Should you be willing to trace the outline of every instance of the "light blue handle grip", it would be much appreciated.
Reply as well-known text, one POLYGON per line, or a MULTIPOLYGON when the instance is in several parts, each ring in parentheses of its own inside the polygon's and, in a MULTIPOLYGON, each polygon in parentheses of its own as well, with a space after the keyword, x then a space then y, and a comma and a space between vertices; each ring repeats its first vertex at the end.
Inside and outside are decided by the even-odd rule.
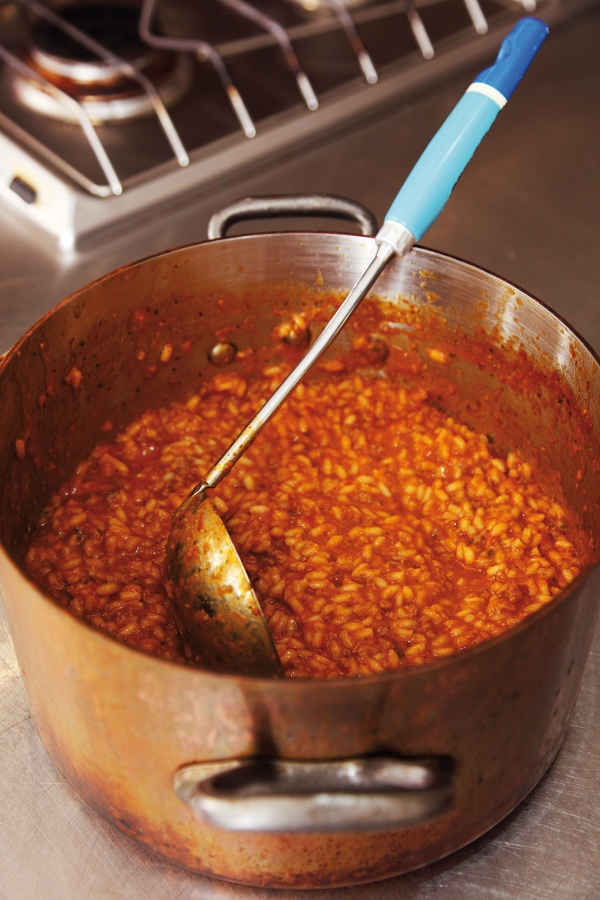
POLYGON ((494 65, 481 73, 470 86, 423 153, 386 214, 386 221, 396 222, 407 228, 418 241, 438 217, 447 201, 458 179, 484 136, 521 79, 548 33, 548 26, 537 18, 521 19, 503 42, 494 65))

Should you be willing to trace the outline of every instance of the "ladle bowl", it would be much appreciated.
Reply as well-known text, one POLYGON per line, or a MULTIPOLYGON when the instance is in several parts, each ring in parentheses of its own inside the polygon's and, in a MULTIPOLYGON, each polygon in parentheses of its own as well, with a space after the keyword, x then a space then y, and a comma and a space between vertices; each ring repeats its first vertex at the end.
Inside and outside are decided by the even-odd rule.
POLYGON ((214 670, 269 677, 282 676, 281 665, 258 601, 247 574, 223 522, 205 491, 201 489, 181 505, 174 518, 168 544, 169 574, 167 590, 177 604, 183 630, 191 636, 204 665, 214 670))

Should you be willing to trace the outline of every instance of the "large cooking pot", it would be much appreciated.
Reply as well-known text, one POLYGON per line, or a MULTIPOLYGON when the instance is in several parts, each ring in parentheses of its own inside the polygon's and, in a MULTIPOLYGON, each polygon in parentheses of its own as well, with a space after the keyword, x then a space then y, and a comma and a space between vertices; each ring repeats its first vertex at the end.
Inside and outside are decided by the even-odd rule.
POLYGON ((99 439, 149 406, 191 393, 199 376, 232 354, 210 354, 215 345, 271 346, 273 358, 282 352, 274 328, 294 312, 305 311, 315 331, 331 292, 349 289, 374 253, 371 236, 327 233, 270 233, 232 238, 175 249, 119 269, 65 299, 28 332, 0 363, 1 582, 12 636, 36 727, 53 761, 84 801, 118 828, 173 861, 220 878, 256 885, 291 887, 347 885, 392 876, 434 861, 470 842, 506 816, 538 782, 559 749, 575 702, 598 611, 599 445, 598 359, 564 322, 536 300, 497 277, 464 262, 421 248, 391 265, 376 287, 383 302, 365 301, 336 346, 344 348, 355 330, 367 330, 419 357, 435 400, 491 436, 500 451, 520 445, 556 474, 589 544, 592 562, 566 592, 507 634, 425 667, 356 680, 282 681, 217 675, 155 659, 96 632, 44 596, 23 574, 22 563, 27 536, 49 495, 99 439), (427 352, 443 346, 448 355, 427 352))

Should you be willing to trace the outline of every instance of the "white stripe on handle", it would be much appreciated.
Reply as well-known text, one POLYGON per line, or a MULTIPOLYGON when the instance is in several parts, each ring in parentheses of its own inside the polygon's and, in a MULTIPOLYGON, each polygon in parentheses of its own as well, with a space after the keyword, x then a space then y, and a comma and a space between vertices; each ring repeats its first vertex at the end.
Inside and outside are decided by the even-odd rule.
POLYGON ((473 92, 482 94, 492 100, 501 109, 506 105, 507 100, 500 91, 490 85, 480 82, 473 82, 467 90, 467 93, 473 92))

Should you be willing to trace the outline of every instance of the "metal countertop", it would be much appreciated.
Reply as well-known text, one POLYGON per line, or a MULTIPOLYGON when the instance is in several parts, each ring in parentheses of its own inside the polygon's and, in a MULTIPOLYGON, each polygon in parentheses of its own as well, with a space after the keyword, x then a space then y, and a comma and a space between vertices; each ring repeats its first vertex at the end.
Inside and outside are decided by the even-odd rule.
MULTIPOLYGON (((28 708, 4 614, 0 606, 0 900, 82 900, 86 898, 185 900, 263 900, 288 896, 335 900, 391 900, 397 898, 584 900, 599 897, 600 837, 600 631, 596 635, 580 695, 564 745, 545 778, 516 811, 484 837, 453 856, 411 874, 370 886, 289 894, 216 882, 180 869, 152 855, 90 813, 54 769, 37 736, 28 708)), ((598 173, 600 70, 600 6, 552 32, 533 67, 459 183, 441 218, 425 236, 424 245, 462 257, 500 274, 542 299, 600 351, 600 304, 596 293, 600 277, 600 202, 598 173)), ((468 85, 470 72, 437 90, 403 104, 322 146, 316 146, 237 183, 232 181, 142 225, 124 229, 110 240, 61 261, 28 226, 0 208, 0 352, 6 350, 39 316, 72 291, 124 263, 169 247, 204 239, 209 214, 231 200, 248 194, 304 192, 338 193, 364 202, 381 221, 391 199, 426 143, 468 85)))

